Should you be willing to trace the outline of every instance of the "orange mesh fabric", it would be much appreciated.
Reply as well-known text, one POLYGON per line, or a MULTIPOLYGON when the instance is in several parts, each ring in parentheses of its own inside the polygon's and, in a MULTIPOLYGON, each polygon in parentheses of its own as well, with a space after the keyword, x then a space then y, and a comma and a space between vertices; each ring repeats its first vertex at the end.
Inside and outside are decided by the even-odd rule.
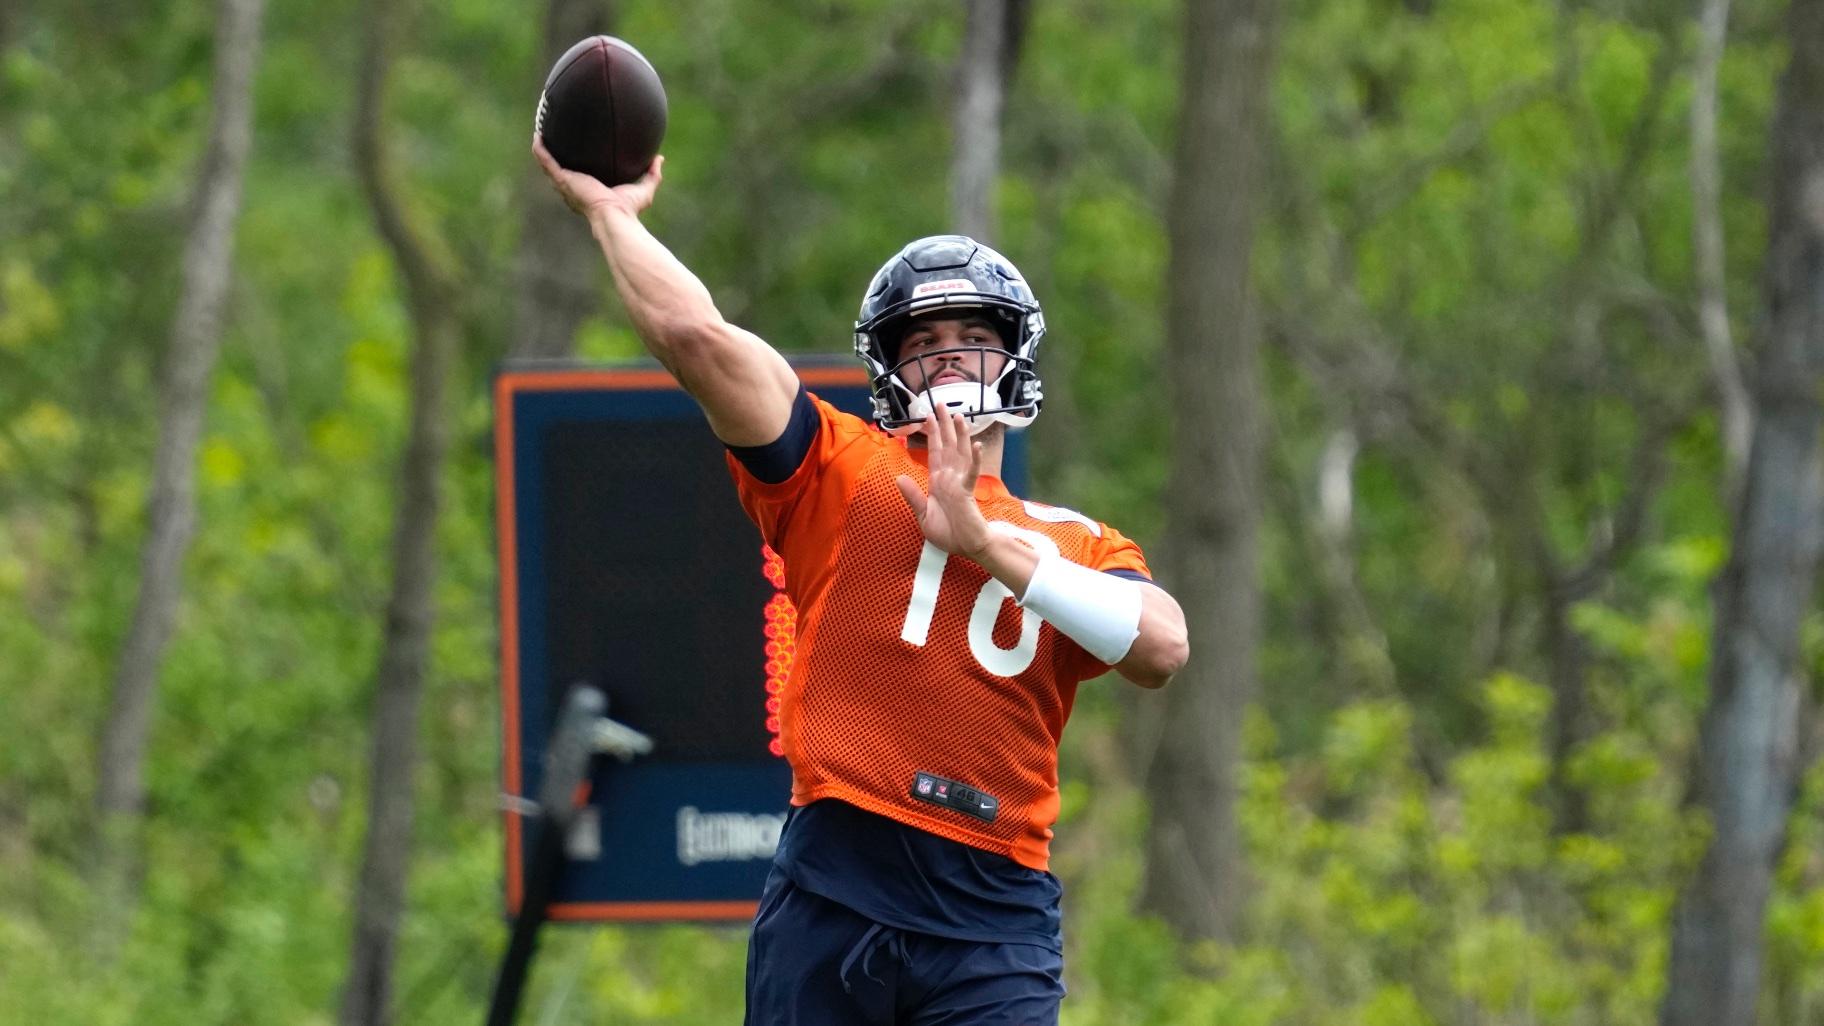
MULTIPOLYGON (((925 541, 894 482, 903 473, 925 484, 924 454, 819 401, 824 424, 802 468, 786 483, 762 484, 730 459, 743 506, 784 561, 788 592, 801 614, 796 658, 780 697, 780 739, 794 774, 793 804, 834 797, 937 835, 1009 856, 1024 865, 1044 870, 1058 805, 1057 746, 1079 682, 1107 668, 1049 625, 1020 609, 1003 587, 972 561, 927 550, 925 541), (965 783, 1000 799, 1000 812, 992 823, 910 798, 913 776, 921 771, 965 783)), ((1064 557, 1093 568, 1147 570, 1139 549, 1116 531, 1067 511, 1021 501, 994 478, 982 478, 976 492, 986 518, 1048 539, 1064 557)))

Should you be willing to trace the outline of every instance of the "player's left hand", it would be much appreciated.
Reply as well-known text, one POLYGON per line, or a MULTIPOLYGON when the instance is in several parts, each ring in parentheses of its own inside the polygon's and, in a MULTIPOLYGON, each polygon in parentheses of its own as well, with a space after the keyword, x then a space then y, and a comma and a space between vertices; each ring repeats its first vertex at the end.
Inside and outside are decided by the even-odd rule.
POLYGON ((930 496, 926 496, 912 477, 900 475, 896 482, 927 540, 945 552, 973 559, 987 547, 993 535, 973 495, 981 464, 981 445, 970 436, 964 415, 944 408, 927 413, 923 427, 927 446, 930 496))

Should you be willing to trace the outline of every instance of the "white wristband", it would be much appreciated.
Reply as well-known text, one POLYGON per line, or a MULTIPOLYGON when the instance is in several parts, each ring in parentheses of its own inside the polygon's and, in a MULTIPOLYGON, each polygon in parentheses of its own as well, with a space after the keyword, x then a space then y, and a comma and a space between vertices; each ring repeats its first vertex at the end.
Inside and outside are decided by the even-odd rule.
POLYGON ((1138 636, 1142 602, 1139 582, 1084 567, 1059 555, 1042 554, 1019 604, 1037 613, 1101 661, 1112 666, 1126 656, 1138 636))

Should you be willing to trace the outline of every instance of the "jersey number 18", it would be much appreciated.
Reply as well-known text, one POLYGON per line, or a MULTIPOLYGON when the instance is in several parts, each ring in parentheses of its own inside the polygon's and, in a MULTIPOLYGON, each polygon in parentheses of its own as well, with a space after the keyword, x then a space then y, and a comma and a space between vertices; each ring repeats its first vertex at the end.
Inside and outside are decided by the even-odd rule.
MULTIPOLYGON (((1000 648, 991 637, 1002 606, 1013 593, 991 576, 979 590, 970 616, 967 637, 971 653, 982 667, 994 675, 1011 678, 1026 670, 1035 658, 1041 618, 1031 610, 1022 608, 1020 634, 1012 648, 1000 648)), ((949 555, 927 540, 923 546, 907 611, 900 636, 903 641, 922 648, 926 644, 949 555)), ((990 530, 1024 541, 1043 555, 1060 555, 1055 541, 1040 533, 1002 521, 989 521, 990 530)))

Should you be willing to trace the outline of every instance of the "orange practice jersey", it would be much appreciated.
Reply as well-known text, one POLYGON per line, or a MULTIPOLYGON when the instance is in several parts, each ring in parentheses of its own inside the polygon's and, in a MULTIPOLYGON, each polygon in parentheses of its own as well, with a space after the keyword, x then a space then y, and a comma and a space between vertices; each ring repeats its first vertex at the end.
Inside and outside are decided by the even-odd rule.
MULTIPOLYGON (((796 658, 780 698, 780 739, 793 772, 793 805, 832 797, 943 837, 1002 854, 1033 869, 1047 869, 1050 838, 1059 807, 1057 746, 1080 682, 1108 668, 1035 614, 1019 608, 1009 591, 972 560, 948 556, 927 543, 894 480, 903 473, 927 487, 925 453, 818 399, 821 423, 802 465, 785 482, 764 484, 729 457, 743 507, 784 562, 787 593, 799 612, 796 658), (999 799, 999 810, 992 822, 917 800, 910 793, 920 773, 955 781, 999 799)), ((1071 511, 1020 500, 996 478, 982 477, 974 494, 992 526, 1092 569, 1148 572, 1140 548, 1115 530, 1071 511)))

